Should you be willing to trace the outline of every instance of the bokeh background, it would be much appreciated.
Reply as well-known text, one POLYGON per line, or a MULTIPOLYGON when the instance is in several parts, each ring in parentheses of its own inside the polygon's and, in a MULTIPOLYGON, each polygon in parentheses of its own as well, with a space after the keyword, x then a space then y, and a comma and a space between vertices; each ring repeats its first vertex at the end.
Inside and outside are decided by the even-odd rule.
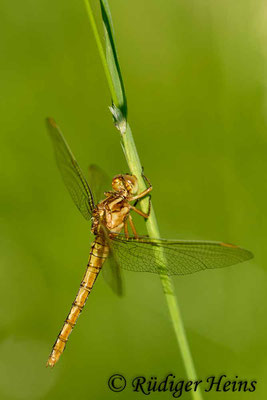
MULTIPOLYGON (((144 397, 127 387, 123 393, 112 393, 107 386, 107 380, 114 373, 122 373, 128 382, 137 375, 164 377, 169 371, 181 378, 186 377, 158 277, 147 274, 123 273, 127 293, 123 299, 117 298, 100 276, 60 361, 53 370, 46 369, 45 364, 53 343, 74 298, 86 265, 91 238, 88 225, 75 208, 60 178, 44 123, 45 116, 53 116, 60 125, 84 171, 90 163, 98 163, 111 176, 127 170, 117 130, 113 126, 108 108, 110 97, 92 33, 82 1, 26 0, 22 2, 2 0, 0 4, 1 17, 0 34, 1 49, 0 102, 1 195, 0 340, 0 400, 69 399, 140 399, 144 397)), ((257 379, 258 385, 255 393, 206 393, 204 398, 266 398, 266 310, 267 218, 266 207, 267 185, 266 175, 267 165, 267 73, 267 7, 264 1, 245 0, 241 2, 203 0, 110 0, 118 48, 128 101, 130 122, 145 172, 154 185, 153 200, 162 236, 168 238, 221 240, 238 244, 254 252, 255 260, 226 269, 209 271, 173 280, 199 378, 225 373, 230 378, 257 379)), ((153 398, 171 399, 171 393, 154 393, 153 398)), ((93 6, 101 29, 98 1, 94 1, 93 6)))

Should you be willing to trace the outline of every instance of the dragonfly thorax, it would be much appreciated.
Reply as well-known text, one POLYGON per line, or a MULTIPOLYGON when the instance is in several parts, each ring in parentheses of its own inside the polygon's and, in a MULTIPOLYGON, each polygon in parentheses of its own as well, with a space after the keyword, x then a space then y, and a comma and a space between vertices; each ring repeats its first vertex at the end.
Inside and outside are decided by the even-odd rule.
POLYGON ((128 215, 130 211, 130 207, 128 202, 120 193, 116 192, 107 192, 106 194, 107 198, 99 203, 96 207, 93 213, 93 219, 92 232, 95 234, 99 234, 101 230, 101 227, 105 227, 109 231, 115 233, 120 233, 124 225, 124 222, 128 215))

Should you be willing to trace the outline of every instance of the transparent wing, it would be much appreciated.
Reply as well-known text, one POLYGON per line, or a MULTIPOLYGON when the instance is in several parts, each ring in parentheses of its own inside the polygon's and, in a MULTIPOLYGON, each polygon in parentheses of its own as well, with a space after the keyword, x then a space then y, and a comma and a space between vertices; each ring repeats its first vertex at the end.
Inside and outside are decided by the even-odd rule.
POLYGON ((47 122, 48 131, 54 147, 57 164, 62 176, 64 182, 74 202, 84 217, 88 220, 91 218, 91 213, 94 207, 94 202, 92 193, 88 184, 78 164, 56 122, 53 119, 49 118, 45 121, 47 122))
POLYGON ((112 179, 110 179, 108 175, 98 166, 93 164, 89 166, 88 171, 88 181, 89 185, 92 189, 94 200, 98 203, 105 198, 104 193, 105 192, 109 190, 111 190, 111 185, 112 179))
POLYGON ((207 269, 220 268, 229 266, 251 259, 254 255, 249 251, 236 246, 220 242, 196 241, 175 241, 160 239, 153 239, 146 237, 141 237, 138 239, 132 238, 126 239, 124 235, 119 235, 111 240, 111 245, 121 267, 127 270, 141 272, 164 273, 164 259, 167 267, 166 272, 167 275, 184 275, 207 269))
POLYGON ((124 293, 121 271, 120 267, 113 254, 109 254, 108 258, 105 262, 102 268, 102 275, 107 284, 111 287, 111 288, 115 294, 121 297, 124 293))
POLYGON ((102 229, 102 231, 105 236, 107 242, 109 246, 109 255, 102 268, 102 274, 104 279, 109 286, 110 286, 114 293, 118 295, 118 296, 122 296, 124 291, 123 289, 123 285, 120 265, 111 245, 110 240, 108 234, 108 232, 104 226, 103 225, 102 229))

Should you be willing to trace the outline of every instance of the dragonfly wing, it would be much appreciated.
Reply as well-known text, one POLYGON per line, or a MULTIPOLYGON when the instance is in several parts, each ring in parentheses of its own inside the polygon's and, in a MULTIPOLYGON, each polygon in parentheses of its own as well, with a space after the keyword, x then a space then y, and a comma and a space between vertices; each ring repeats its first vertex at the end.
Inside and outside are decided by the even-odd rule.
POLYGON ((192 273, 207 269, 220 268, 229 266, 251 259, 254 255, 249 251, 236 246, 220 242, 198 241, 175 241, 160 239, 153 239, 146 237, 141 237, 138 239, 132 238, 126 239, 124 235, 119 235, 111 240, 113 250, 122 268, 127 270, 140 272, 165 273, 168 275, 183 275, 192 273))
POLYGON ((112 181, 106 173, 98 166, 93 164, 89 166, 88 171, 88 181, 89 185, 92 189, 94 200, 98 203, 105 198, 104 193, 111 185, 111 181, 112 181))
POLYGON ((114 293, 121 297, 124 294, 123 285, 120 266, 112 253, 110 253, 107 259, 102 268, 102 274, 104 279, 109 286, 110 286, 114 293))
POLYGON ((116 253, 115 253, 111 244, 111 241, 109 237, 107 229, 103 225, 102 227, 102 232, 105 236, 106 241, 109 246, 109 254, 107 259, 102 268, 102 272, 104 279, 109 286, 110 286, 114 293, 118 295, 118 296, 122 296, 123 294, 123 286, 121 270, 120 265, 118 261, 116 253))
POLYGON ((75 204, 84 217, 88 220, 91 218, 91 214, 94 207, 94 202, 92 193, 88 184, 79 166, 66 141, 58 126, 52 118, 48 118, 47 123, 48 131, 54 147, 57 164, 62 176, 64 182, 75 204))

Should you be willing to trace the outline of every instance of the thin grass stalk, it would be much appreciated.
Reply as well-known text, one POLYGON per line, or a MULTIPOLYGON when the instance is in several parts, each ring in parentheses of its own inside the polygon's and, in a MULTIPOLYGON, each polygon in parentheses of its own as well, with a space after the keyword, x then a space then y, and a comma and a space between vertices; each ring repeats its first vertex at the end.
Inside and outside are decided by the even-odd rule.
POLYGON ((97 46, 100 57, 104 70, 108 84, 112 99, 113 99, 114 103, 118 106, 119 102, 117 96, 113 83, 113 82, 109 68, 106 61, 106 57, 97 28, 93 12, 91 7, 90 2, 85 0, 86 1, 84 1, 87 13, 91 26, 97 46))
MULTIPOLYGON (((122 145, 125 157, 130 170, 138 179, 140 192, 145 190, 146 186, 142 174, 142 165, 139 158, 130 126, 125 113, 126 107, 126 99, 120 71, 110 71, 118 62, 115 45, 113 28, 110 11, 107 0, 100 0, 107 49, 105 58, 103 57, 104 51, 96 25, 89 0, 84 0, 99 52, 110 90, 113 105, 111 110, 115 120, 115 123, 121 134, 122 145), (107 60, 108 55, 110 58, 110 47, 115 53, 114 60, 107 60), (109 47, 108 41, 113 41, 109 47), (119 80, 114 83, 114 77, 119 80), (113 93, 118 94, 113 97, 113 93), (112 81, 112 89, 110 85, 112 81)), ((175 334, 182 356, 186 372, 187 378, 191 380, 197 380, 197 376, 185 331, 178 303, 174 291, 173 284, 171 278, 164 273, 164 268, 167 269, 164 254, 162 251, 162 265, 159 270, 159 274, 175 334)), ((151 203, 151 211, 150 216, 146 222, 146 226, 148 234, 151 238, 159 238, 160 234, 155 213, 151 203)), ((191 391, 193 400, 203 400, 200 390, 197 391, 191 391)), ((140 202, 141 209, 146 213, 148 205, 148 199, 145 199, 140 202)))

